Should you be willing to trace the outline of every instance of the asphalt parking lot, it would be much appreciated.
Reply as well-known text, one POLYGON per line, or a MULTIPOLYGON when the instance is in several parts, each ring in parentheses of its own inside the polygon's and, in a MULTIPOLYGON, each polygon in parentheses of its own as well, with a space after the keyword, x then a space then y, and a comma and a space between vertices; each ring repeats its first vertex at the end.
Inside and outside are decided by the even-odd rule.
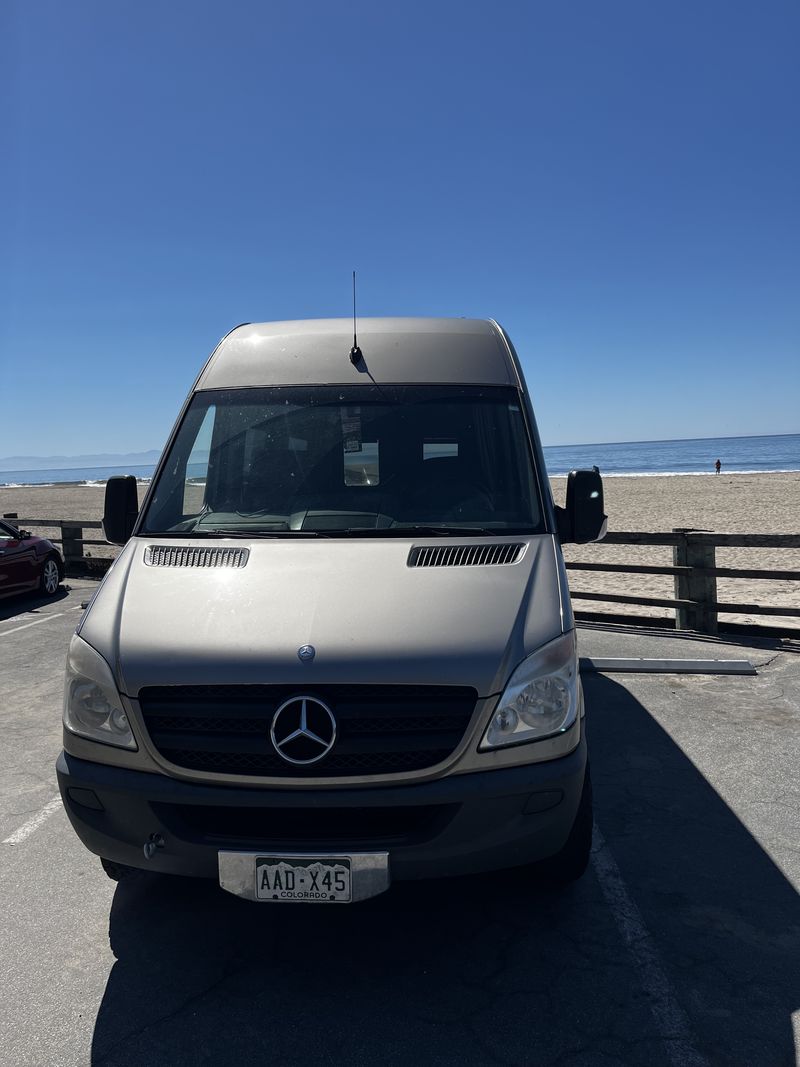
POLYGON ((3 1065, 350 1064, 481 1064, 777 1067, 796 1063, 800 1039, 800 783, 800 645, 780 642, 706 641, 613 628, 582 627, 581 650, 585 656, 646 656, 750 659, 756 676, 588 673, 584 676, 596 809, 593 863, 580 883, 561 895, 536 884, 527 871, 393 887, 387 894, 353 907, 259 906, 240 901, 211 884, 150 876, 116 887, 74 837, 58 800, 53 766, 59 749, 62 675, 66 646, 93 583, 73 581, 71 591, 48 603, 19 600, 0 604, 0 713, 3 735, 0 775, 0 953, 3 993, 0 1003, 0 1061, 3 1065))

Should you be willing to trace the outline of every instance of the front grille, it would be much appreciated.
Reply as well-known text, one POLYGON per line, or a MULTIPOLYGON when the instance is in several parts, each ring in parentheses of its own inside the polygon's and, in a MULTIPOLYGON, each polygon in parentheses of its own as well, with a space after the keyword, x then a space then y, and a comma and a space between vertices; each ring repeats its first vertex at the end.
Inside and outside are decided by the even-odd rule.
POLYGON ((410 551, 407 563, 408 567, 451 567, 511 565, 520 559, 525 547, 524 543, 501 543, 495 544, 440 546, 415 546, 410 551))
POLYGON ((466 687, 438 686, 344 686, 304 687, 242 685, 238 686, 195 686, 149 687, 140 690, 139 699, 146 727, 154 744, 164 758, 183 768, 223 774, 277 777, 336 777, 401 773, 431 767, 447 758, 461 742, 477 702, 476 690, 466 687), (337 740, 331 752, 319 762, 306 765, 290 764, 278 755, 270 739, 270 727, 274 713, 287 699, 299 695, 318 698, 330 707, 337 722, 337 740))
POLYGON ((295 847, 327 849, 342 848, 373 848, 426 841, 440 833, 458 810, 458 805, 332 808, 291 808, 154 804, 154 812, 171 832, 180 839, 226 847, 265 849, 289 844, 295 847))

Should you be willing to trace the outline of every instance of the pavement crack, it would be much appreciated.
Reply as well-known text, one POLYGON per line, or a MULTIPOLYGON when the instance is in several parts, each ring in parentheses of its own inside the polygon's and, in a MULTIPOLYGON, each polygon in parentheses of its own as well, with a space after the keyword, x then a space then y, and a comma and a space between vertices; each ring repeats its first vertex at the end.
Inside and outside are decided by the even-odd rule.
POLYGON ((753 661, 753 666, 759 671, 767 669, 774 663, 781 658, 783 654, 783 649, 765 661, 757 663, 753 661))

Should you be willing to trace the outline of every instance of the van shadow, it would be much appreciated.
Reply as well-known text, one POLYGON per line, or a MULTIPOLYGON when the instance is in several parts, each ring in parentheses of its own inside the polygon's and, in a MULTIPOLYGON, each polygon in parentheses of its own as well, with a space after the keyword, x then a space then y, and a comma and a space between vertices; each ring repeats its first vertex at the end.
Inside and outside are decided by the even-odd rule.
MULTIPOLYGON (((116 958, 96 1020, 91 1062, 104 1065, 297 1063, 550 1064, 638 1064, 655 1067, 677 1063, 657 1007, 645 990, 592 865, 582 881, 561 894, 542 887, 527 870, 426 883, 399 883, 382 896, 352 907, 260 906, 238 900, 209 883, 145 876, 117 888, 110 916, 110 943, 116 958)), ((795 1063, 790 1016, 797 1007, 800 913, 796 893, 775 865, 689 760, 625 688, 601 675, 585 679, 597 822, 636 902, 693 1031, 695 1044, 710 1064, 771 1066, 795 1063)))

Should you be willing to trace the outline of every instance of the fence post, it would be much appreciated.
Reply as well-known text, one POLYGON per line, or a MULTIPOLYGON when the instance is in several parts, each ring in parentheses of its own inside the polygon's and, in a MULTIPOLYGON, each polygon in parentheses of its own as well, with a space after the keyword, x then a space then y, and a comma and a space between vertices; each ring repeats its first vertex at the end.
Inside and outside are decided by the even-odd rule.
MULTIPOLYGON (((714 574, 692 572, 687 575, 676 574, 674 579, 675 599, 688 599, 696 602, 696 607, 676 607, 676 628, 695 630, 702 633, 715 634, 719 631, 717 612, 712 606, 717 601, 716 578, 714 574)), ((679 535, 679 542, 673 549, 673 565, 714 570, 715 566, 715 545, 699 542, 692 534, 708 532, 681 528, 672 531, 679 535)))
POLYGON ((73 523, 61 522, 62 533, 62 546, 66 573, 72 576, 82 571, 84 551, 83 536, 83 526, 73 523))

